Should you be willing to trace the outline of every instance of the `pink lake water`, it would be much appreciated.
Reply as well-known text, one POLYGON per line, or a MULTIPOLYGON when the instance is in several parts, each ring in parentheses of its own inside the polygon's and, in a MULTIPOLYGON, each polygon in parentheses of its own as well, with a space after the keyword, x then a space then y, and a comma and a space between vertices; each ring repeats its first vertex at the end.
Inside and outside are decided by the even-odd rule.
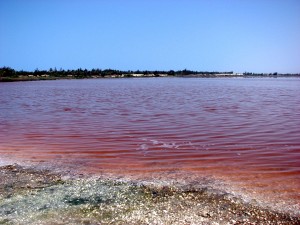
POLYGON ((300 201, 300 78, 294 78, 142 78, 137 79, 104 79, 70 80, 0 83, 0 154, 12 160, 28 160, 34 162, 45 161, 71 164, 80 171, 95 174, 105 171, 118 174, 136 174, 140 176, 168 172, 179 171, 186 175, 195 174, 216 177, 239 185, 245 190, 249 189, 278 201, 300 201))

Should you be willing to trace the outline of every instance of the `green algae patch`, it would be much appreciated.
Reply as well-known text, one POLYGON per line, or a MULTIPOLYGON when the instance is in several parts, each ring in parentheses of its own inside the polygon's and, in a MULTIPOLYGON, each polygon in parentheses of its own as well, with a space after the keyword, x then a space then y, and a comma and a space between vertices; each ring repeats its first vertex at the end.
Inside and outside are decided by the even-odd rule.
POLYGON ((47 171, 28 169, 15 165, 0 168, 1 173, 0 224, 127 224, 248 224, 299 224, 299 217, 272 211, 243 201, 227 193, 217 193, 206 187, 197 187, 189 185, 167 185, 160 183, 151 183, 132 181, 126 181, 98 178, 72 178, 64 179, 59 175, 47 171))

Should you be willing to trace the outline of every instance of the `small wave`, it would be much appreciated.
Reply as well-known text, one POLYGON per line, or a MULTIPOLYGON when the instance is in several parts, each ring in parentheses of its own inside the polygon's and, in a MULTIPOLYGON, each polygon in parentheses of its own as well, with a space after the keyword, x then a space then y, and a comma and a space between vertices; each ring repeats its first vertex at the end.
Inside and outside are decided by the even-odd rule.
POLYGON ((144 151, 149 149, 148 145, 147 144, 144 144, 140 145, 141 146, 137 149, 139 150, 143 150, 144 151))

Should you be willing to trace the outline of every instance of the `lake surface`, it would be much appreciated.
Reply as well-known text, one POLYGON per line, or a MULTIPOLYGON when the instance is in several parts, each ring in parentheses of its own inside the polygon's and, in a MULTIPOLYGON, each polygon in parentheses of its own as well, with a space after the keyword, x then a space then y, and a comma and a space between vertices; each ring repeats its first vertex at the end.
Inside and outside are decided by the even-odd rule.
POLYGON ((300 202, 300 78, 141 78, 135 79, 104 79, 70 80, 0 83, 0 154, 16 161, 21 160, 53 162, 68 165, 84 173, 100 174, 104 172, 144 176, 150 176, 154 174, 170 174, 178 172, 183 179, 191 174, 195 175, 208 176, 227 181, 238 186, 241 190, 266 197, 275 201, 292 201, 300 202))

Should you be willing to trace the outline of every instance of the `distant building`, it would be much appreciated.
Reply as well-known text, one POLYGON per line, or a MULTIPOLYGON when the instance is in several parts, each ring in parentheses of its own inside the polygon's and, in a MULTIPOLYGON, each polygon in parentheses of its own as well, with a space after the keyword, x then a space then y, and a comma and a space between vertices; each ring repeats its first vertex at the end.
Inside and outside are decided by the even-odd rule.
POLYGON ((144 76, 144 74, 130 74, 134 77, 140 77, 144 76))

